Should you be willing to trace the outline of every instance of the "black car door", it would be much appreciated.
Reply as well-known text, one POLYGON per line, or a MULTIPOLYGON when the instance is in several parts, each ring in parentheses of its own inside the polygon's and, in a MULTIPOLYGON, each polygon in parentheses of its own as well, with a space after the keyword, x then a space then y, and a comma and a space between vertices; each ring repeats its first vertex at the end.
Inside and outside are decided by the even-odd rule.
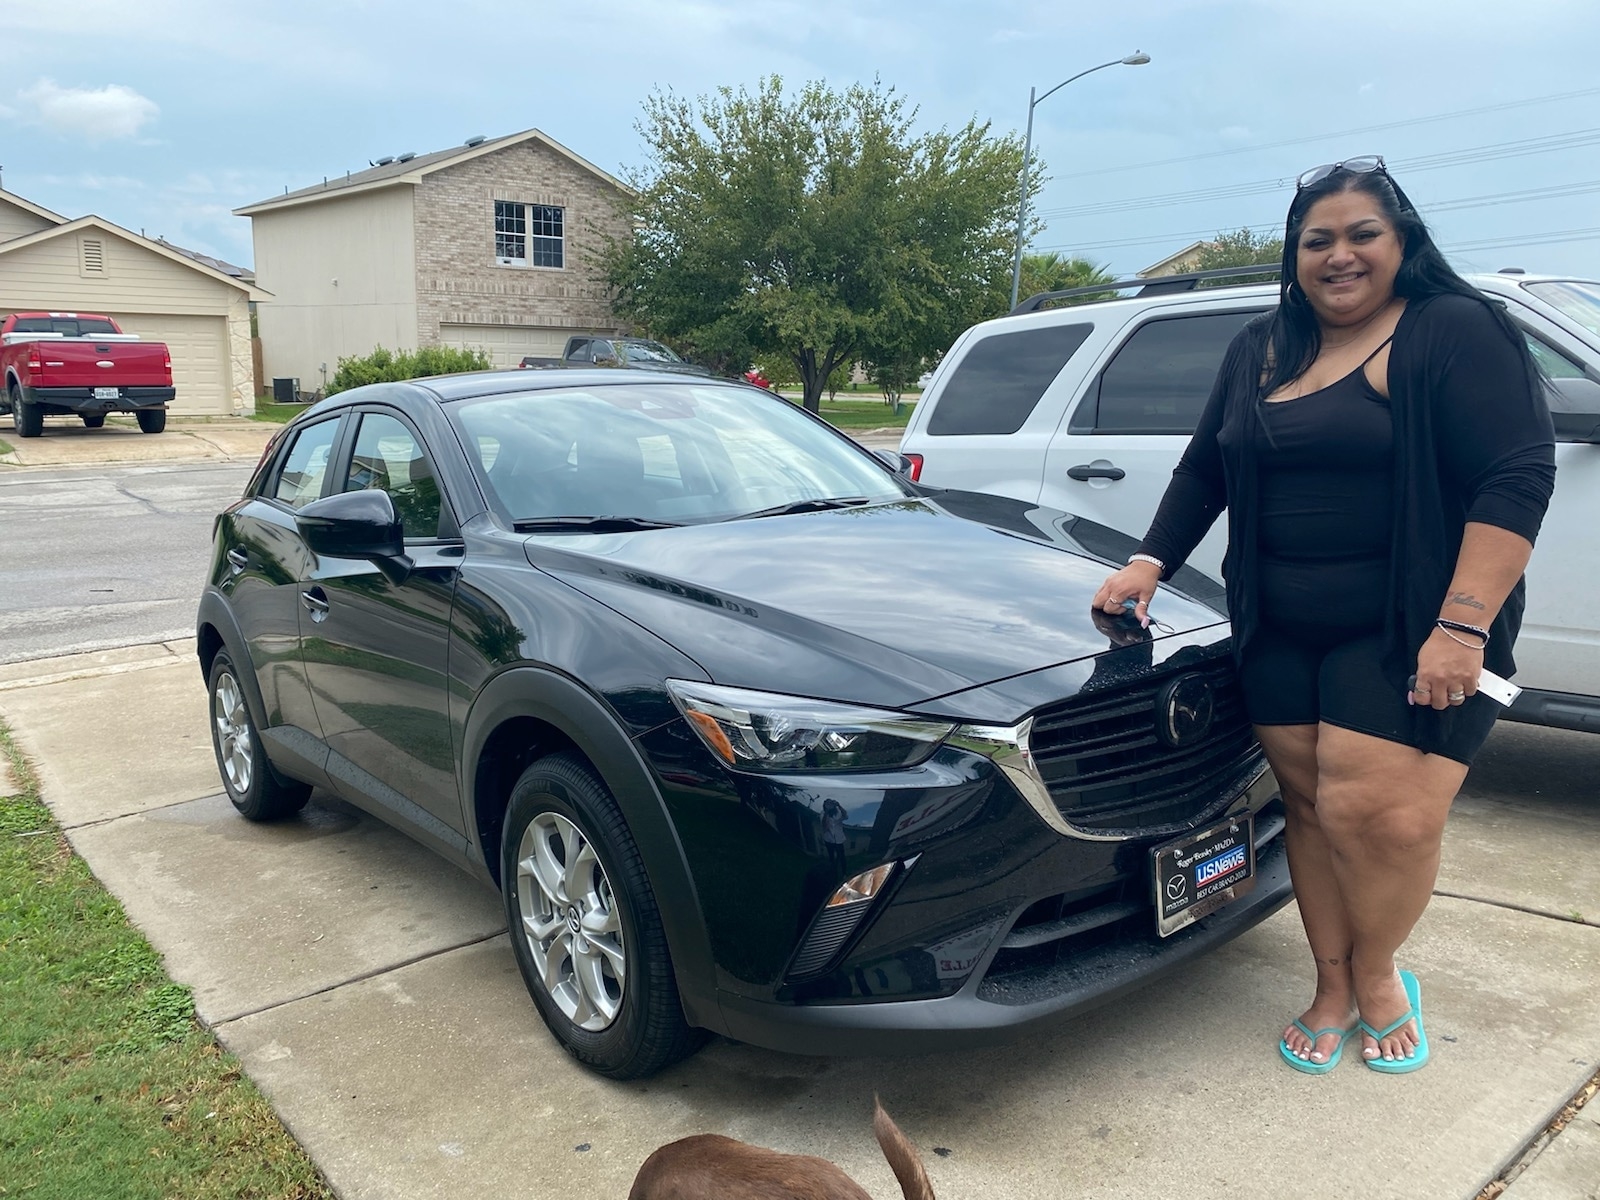
POLYGON ((354 802, 382 807, 428 836, 460 851, 466 844, 448 720, 448 634, 453 595, 464 550, 456 524, 416 428, 395 410, 366 407, 351 416, 357 423, 341 455, 331 493, 373 488, 389 493, 402 524, 411 570, 399 581, 368 560, 318 557, 301 586, 300 631, 307 678, 330 756, 327 770, 336 787, 354 802))
MULTIPOLYGON (((277 454, 255 493, 223 517, 218 529, 227 577, 218 581, 239 623, 264 702, 262 736, 321 767, 321 756, 315 743, 320 724, 312 704, 300 651, 299 621, 301 581, 310 571, 312 557, 295 529, 296 510, 325 494, 342 420, 337 415, 299 428, 277 454)), ((284 759, 275 747, 273 757, 284 759)))

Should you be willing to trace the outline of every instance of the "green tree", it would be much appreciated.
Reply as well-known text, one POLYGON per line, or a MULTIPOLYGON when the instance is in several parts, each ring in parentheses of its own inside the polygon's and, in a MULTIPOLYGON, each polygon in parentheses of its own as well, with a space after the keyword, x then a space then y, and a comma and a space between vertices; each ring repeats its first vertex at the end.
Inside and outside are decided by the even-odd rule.
POLYGON ((916 110, 880 83, 837 91, 813 81, 791 97, 776 76, 763 79, 755 90, 723 88, 695 103, 666 91, 651 95, 638 126, 650 153, 647 167, 636 176, 632 239, 609 241, 600 263, 619 313, 639 326, 687 346, 703 361, 746 364, 782 356, 793 362, 807 408, 817 412, 827 379, 842 363, 931 358, 969 324, 1004 308, 1021 146, 1017 138, 991 136, 987 125, 974 121, 954 132, 912 133, 916 110))
MULTIPOLYGON (((1103 266, 1081 257, 1065 257, 1055 252, 1024 253, 1021 260, 1019 300, 1043 293, 1114 282, 1115 277, 1103 266)), ((1082 303, 1109 298, 1113 293, 1094 293, 1074 300, 1070 303, 1082 303)))
MULTIPOLYGON (((1204 243, 1197 255, 1194 270, 1201 270, 1280 263, 1283 250, 1283 238, 1254 233, 1247 227, 1231 233, 1218 233, 1215 238, 1204 243)), ((1274 280, 1276 275, 1264 274, 1220 281, 1218 285, 1232 285, 1244 282, 1261 282, 1274 280)))

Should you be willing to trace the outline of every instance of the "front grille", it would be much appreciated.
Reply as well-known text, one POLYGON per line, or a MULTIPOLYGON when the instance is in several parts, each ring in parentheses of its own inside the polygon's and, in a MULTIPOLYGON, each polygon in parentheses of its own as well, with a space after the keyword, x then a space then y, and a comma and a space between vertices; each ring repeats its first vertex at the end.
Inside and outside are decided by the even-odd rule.
POLYGON ((1208 815, 1260 760, 1232 659, 1227 653, 1153 673, 1121 686, 1083 694, 1035 713, 1030 742, 1033 759, 1063 819, 1081 831, 1109 835, 1142 836, 1178 829, 1208 815), (1184 675, 1201 675, 1210 686, 1214 709, 1210 730, 1195 743, 1173 749, 1158 737, 1157 699, 1166 685, 1184 675))

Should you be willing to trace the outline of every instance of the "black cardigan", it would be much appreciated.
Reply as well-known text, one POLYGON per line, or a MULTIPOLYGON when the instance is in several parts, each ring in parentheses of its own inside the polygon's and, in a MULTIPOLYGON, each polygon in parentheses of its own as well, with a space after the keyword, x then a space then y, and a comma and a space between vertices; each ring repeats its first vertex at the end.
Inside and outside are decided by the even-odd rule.
MULTIPOLYGON (((1534 542, 1554 486, 1554 438, 1551 416, 1525 358, 1488 307, 1489 301, 1446 294, 1409 302, 1396 328, 1388 369, 1395 442, 1395 504, 1384 672, 1402 692, 1447 595, 1467 521, 1495 525, 1534 542)), ((1258 627, 1255 433, 1262 399, 1260 380, 1271 314, 1252 321, 1233 339, 1209 399, 1140 549, 1165 562, 1164 581, 1182 565, 1225 507, 1229 515, 1229 538, 1223 568, 1237 657, 1258 627)), ((1520 579, 1493 621, 1484 665, 1504 677, 1515 672, 1512 648, 1524 605, 1524 582, 1520 579)), ((1434 750, 1449 735, 1453 711, 1418 707, 1413 717, 1418 746, 1434 750)))

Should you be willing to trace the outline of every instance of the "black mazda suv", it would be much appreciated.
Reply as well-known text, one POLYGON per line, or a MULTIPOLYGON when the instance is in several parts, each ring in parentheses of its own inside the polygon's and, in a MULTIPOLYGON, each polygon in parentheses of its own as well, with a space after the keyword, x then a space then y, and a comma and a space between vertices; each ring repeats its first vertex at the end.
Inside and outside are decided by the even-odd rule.
POLYGON ((617 1078, 645 1075, 692 1051, 707 1030, 772 1048, 823 1054, 926 1050, 1016 1034, 1109 1000, 1240 934, 1289 899, 1280 799, 1242 708, 1217 585, 1188 571, 1155 598, 1153 630, 1091 611, 1090 596, 1133 539, 1066 514, 991 496, 926 489, 788 401, 746 384, 636 371, 506 372, 367 386, 315 404, 273 440, 240 501, 219 516, 197 635, 219 770, 231 801, 250 820, 292 819, 317 787, 379 816, 501 892, 516 960, 541 1016, 568 1052, 617 1078))

